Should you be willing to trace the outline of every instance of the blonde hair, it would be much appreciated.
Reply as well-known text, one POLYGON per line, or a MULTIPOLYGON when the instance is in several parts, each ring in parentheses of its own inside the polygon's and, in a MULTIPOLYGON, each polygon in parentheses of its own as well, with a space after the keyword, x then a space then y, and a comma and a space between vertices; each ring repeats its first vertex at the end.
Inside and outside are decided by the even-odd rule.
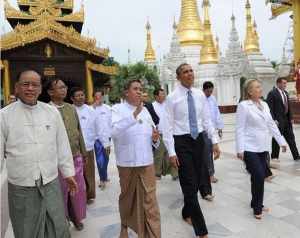
POLYGON ((246 80, 246 81, 243 86, 243 96, 242 100, 249 100, 251 97, 250 92, 253 87, 253 83, 256 82, 260 83, 261 85, 261 82, 257 79, 250 79, 246 80))

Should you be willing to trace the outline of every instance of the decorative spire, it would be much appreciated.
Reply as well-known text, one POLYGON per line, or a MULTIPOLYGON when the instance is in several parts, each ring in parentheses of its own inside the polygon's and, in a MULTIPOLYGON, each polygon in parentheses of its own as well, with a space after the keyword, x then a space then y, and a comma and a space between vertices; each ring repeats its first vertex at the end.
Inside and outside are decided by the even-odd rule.
POLYGON ((199 16, 197 4, 197 0, 182 0, 181 3, 181 11, 180 20, 178 25, 177 32, 180 42, 182 46, 199 45, 199 46, 203 44, 203 26, 201 22, 201 20, 199 16))
POLYGON ((211 25, 209 13, 210 4, 209 0, 203 0, 203 7, 202 5, 204 12, 204 38, 203 47, 201 48, 200 55, 200 64, 214 64, 218 63, 218 53, 216 49, 213 37, 211 30, 211 25))
POLYGON ((154 62, 156 60, 155 53, 155 52, 152 46, 151 33, 151 26, 149 22, 149 20, 147 20, 146 28, 147 32, 147 41, 144 59, 145 62, 154 62))
POLYGON ((251 8, 250 1, 248 0, 246 2, 246 22, 247 27, 246 31, 246 35, 244 43, 244 47, 245 51, 247 54, 260 51, 259 47, 258 36, 254 25, 252 22, 251 8))
POLYGON ((221 53, 219 43, 219 38, 217 35, 215 40, 216 42, 216 48, 217 56, 220 57, 221 53))

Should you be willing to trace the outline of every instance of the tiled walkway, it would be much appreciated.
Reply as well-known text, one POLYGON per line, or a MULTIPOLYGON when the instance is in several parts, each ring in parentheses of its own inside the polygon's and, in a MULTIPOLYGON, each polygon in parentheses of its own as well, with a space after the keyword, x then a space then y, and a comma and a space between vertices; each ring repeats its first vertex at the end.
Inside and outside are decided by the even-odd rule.
MULTIPOLYGON (((216 196, 214 202, 208 202, 199 198, 208 227, 209 233, 209 238, 300 238, 300 162, 295 163, 292 159, 290 153, 281 156, 280 169, 275 171, 276 176, 272 183, 266 183, 265 188, 265 205, 271 208, 271 212, 265 215, 261 221, 255 220, 249 207, 250 195, 250 187, 249 176, 246 172, 242 162, 234 159, 234 117, 231 115, 226 115, 225 120, 226 125, 224 138, 221 146, 223 153, 222 159, 216 161, 216 174, 220 181, 212 188, 216 196)), ((75 231, 72 227, 72 238, 117 238, 119 233, 120 224, 118 210, 118 197, 119 191, 118 176, 113 157, 112 156, 109 170, 109 174, 111 181, 106 190, 102 191, 98 189, 96 202, 88 207, 88 216, 85 222, 85 228, 82 232, 75 231)), ((157 183, 157 193, 160 207, 162 224, 162 238, 194 238, 193 229, 181 220, 181 208, 183 203, 181 191, 178 181, 174 182, 169 175, 157 183)), ((295 129, 298 147, 300 148, 300 126, 295 129)), ((6 236, 6 238, 12 238, 11 229, 6 236)), ((133 233, 130 237, 136 237, 133 233)))

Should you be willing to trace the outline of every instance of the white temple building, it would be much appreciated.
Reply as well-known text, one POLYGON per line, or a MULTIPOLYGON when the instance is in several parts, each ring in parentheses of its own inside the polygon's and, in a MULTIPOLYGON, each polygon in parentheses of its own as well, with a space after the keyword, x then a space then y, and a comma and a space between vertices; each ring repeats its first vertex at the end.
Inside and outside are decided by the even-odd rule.
POLYGON ((224 57, 220 57, 219 50, 217 43, 214 39, 211 28, 211 23, 209 14, 210 0, 202 0, 203 16, 203 24, 198 11, 197 0, 182 0, 181 7, 181 13, 178 25, 177 30, 174 29, 171 45, 169 53, 165 56, 160 67, 160 77, 161 83, 170 93, 174 88, 177 82, 175 71, 178 65, 184 62, 191 64, 195 73, 195 87, 202 88, 203 81, 212 81, 215 85, 215 95, 223 111, 232 111, 242 96, 242 90, 245 80, 251 78, 256 78, 262 81, 264 93, 264 97, 272 89, 275 84, 276 73, 270 61, 266 59, 260 51, 258 34, 256 24, 252 19, 250 1, 246 0, 246 19, 247 25, 246 34, 243 48, 241 45, 235 23, 235 16, 232 17, 232 29, 230 34, 228 48, 224 57))

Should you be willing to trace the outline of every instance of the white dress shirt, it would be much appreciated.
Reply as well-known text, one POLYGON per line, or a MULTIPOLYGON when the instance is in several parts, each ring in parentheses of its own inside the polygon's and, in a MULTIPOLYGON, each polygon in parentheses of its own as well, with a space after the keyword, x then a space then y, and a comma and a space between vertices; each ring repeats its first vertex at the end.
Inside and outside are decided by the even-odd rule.
POLYGON ((100 125, 96 120, 96 114, 95 110, 91 107, 85 104, 80 107, 74 106, 78 115, 85 143, 85 144, 87 151, 91 151, 94 149, 94 145, 99 133, 101 132, 100 129, 100 125))
POLYGON ((40 102, 33 106, 26 105, 20 101, 18 101, 4 108, 0 111, 1 127, 1 164, 4 157, 6 160, 8 181, 14 185, 25 186, 35 186, 35 181, 42 177, 43 184, 47 184, 57 178, 59 169, 64 177, 75 176, 73 158, 66 130, 60 114, 54 106, 40 102))
POLYGON ((236 116, 236 147, 237 153, 243 153, 244 151, 255 152, 263 152, 270 151, 272 137, 274 137, 280 146, 286 145, 286 142, 283 136, 281 135, 279 130, 271 116, 270 111, 268 104, 263 101, 260 101, 262 107, 260 110, 258 107, 252 100, 245 100, 238 104, 236 116))
POLYGON ((98 106, 93 106, 93 107, 96 112, 96 116, 97 123, 101 125, 101 131, 102 132, 98 133, 98 138, 102 144, 105 148, 109 146, 110 146, 111 130, 111 118, 112 116, 111 107, 105 104, 102 104, 98 106))
POLYGON ((145 107, 142 110, 138 115, 136 119, 134 118, 133 113, 137 108, 125 102, 120 104, 115 105, 112 109, 112 137, 114 144, 117 165, 123 167, 132 167, 147 166, 153 164, 152 139, 152 133, 155 126, 150 114, 145 107))
MULTIPOLYGON (((181 135, 190 134, 189 118, 187 97, 188 95, 188 89, 180 84, 179 83, 175 90, 167 97, 166 104, 166 109, 167 117, 166 124, 164 127, 163 139, 168 151, 170 156, 176 156, 173 135, 181 135)), ((208 135, 212 140, 213 144, 218 143, 218 137, 215 130, 211 120, 208 103, 207 102, 206 97, 202 91, 194 88, 191 88, 192 94, 195 104, 197 120, 198 132, 200 133, 207 130, 208 135)))
POLYGON ((212 95, 208 97, 206 97, 209 107, 211 118, 213 124, 216 129, 222 129, 224 128, 224 124, 218 106, 216 98, 212 95))
POLYGON ((155 101, 152 103, 155 111, 159 118, 159 125, 158 123, 157 128, 160 134, 164 133, 163 132, 163 129, 165 125, 165 121, 167 116, 166 113, 166 104, 165 102, 161 103, 160 103, 156 101, 155 101))

